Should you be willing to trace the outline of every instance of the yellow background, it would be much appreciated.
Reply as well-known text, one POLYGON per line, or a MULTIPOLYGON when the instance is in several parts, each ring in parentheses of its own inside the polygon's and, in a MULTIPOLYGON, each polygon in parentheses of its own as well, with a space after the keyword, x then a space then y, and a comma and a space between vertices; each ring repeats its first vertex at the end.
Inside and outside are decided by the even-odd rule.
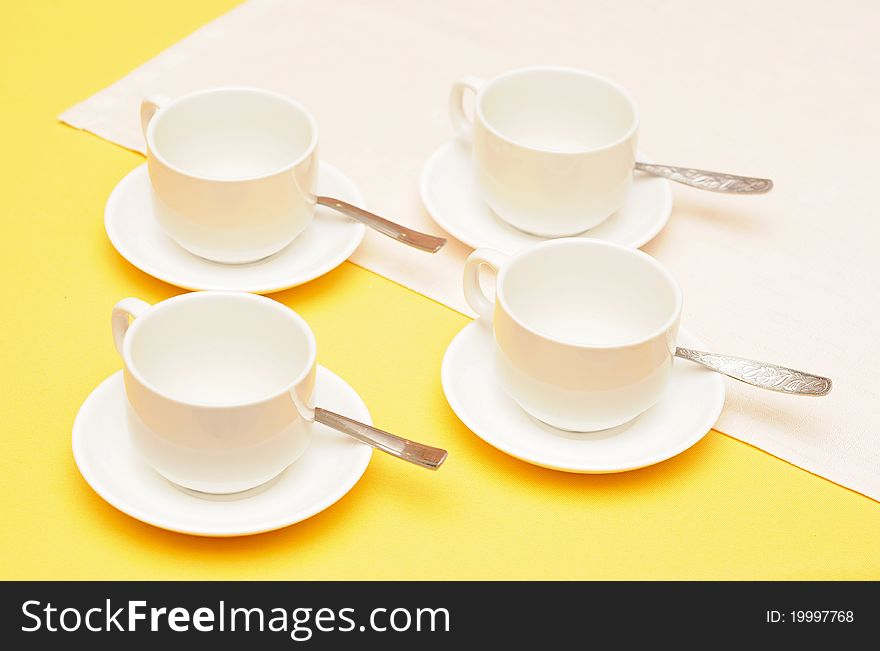
POLYGON ((362 481, 336 505, 309 520, 280 531, 249 538, 203 539, 162 531, 129 518, 103 502, 80 477, 70 451, 71 427, 78 407, 95 385, 120 367, 109 333, 110 307, 123 296, 137 296, 153 303, 183 291, 138 272, 113 251, 102 227, 103 206, 111 189, 142 157, 57 123, 57 113, 110 83, 236 3, 231 0, 100 2, 3 2, 0 26, 0 168, 3 233, 0 239, 0 284, 2 288, 0 488, 0 579, 353 579, 818 578, 880 579, 880 505, 714 431, 690 451, 655 467, 613 476, 579 476, 540 469, 505 456, 470 433, 446 406, 438 372, 445 347, 467 318, 350 263, 309 285, 273 295, 308 319, 319 340, 320 362, 344 377, 365 399, 378 426, 448 448, 451 458, 436 475, 376 453, 362 481))

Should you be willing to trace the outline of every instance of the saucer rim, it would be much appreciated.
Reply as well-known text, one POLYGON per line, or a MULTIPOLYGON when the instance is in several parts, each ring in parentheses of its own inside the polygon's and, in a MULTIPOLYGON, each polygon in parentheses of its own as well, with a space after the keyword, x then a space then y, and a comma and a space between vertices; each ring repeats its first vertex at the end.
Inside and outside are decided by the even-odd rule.
MULTIPOLYGON (((452 147, 469 144, 458 138, 453 138, 445 142, 432 152, 424 164, 419 179, 419 193, 422 204, 431 219, 441 228, 460 242, 474 249, 483 248, 494 248, 510 253, 516 253, 499 247, 497 243, 478 242, 455 226, 450 227, 450 222, 437 216, 441 211, 436 210, 436 204, 430 200, 429 186, 434 170, 438 165, 438 160, 452 147)), ((662 216, 650 230, 646 231, 634 240, 625 243, 613 242, 632 248, 639 249, 653 240, 668 224, 673 208, 673 193, 671 184, 668 180, 657 177, 657 181, 664 181, 664 186, 662 216)), ((501 222, 502 227, 532 239, 534 243, 562 238, 548 238, 525 233, 501 222)), ((589 237, 589 229, 581 233, 566 237, 583 237, 611 242, 604 238, 589 237)), ((652 159, 637 150, 637 159, 642 162, 651 163, 652 159)))
MULTIPOLYGON (((87 405, 94 410, 96 405, 89 405, 90 401, 98 402, 104 393, 111 390, 114 382, 122 383, 123 370, 119 369, 103 380, 92 390, 81 404, 72 425, 71 444, 75 465, 86 484, 103 500, 118 511, 143 523, 165 530, 181 534, 212 538, 224 538, 256 535, 282 529, 308 519, 332 506, 350 492, 363 476, 372 458, 372 447, 362 443, 357 446, 360 456, 353 457, 352 468, 342 483, 309 508, 249 528, 219 527, 189 527, 181 526, 159 514, 153 514, 133 505, 106 485, 101 475, 87 459, 89 455, 85 450, 86 427, 83 423, 87 405)), ((358 416, 365 423, 372 424, 372 418, 366 405, 356 390, 341 377, 319 364, 317 366, 319 382, 322 375, 334 378, 347 388, 363 409, 363 413, 358 416)), ((200 499, 184 493, 180 493, 190 499, 200 499)), ((166 481, 156 472, 157 480, 166 481)))
MULTIPOLYGON (((104 210, 104 230, 113 247, 121 257, 137 269, 158 280, 180 288, 192 291, 218 290, 225 291, 242 291, 263 295, 283 291, 312 281, 332 271, 350 258, 363 242, 366 232, 366 225, 352 220, 353 236, 349 238, 345 247, 341 247, 338 255, 331 258, 325 263, 297 276, 285 276, 285 281, 245 288, 192 283, 174 272, 166 272, 156 268, 153 264, 134 254, 127 246, 121 229, 114 225, 111 207, 123 200, 118 197, 124 193, 129 185, 137 182, 136 175, 146 172, 147 163, 144 162, 134 168, 117 182, 107 199, 104 210)), ((337 174, 348 181, 351 185, 353 192, 350 198, 353 203, 365 208, 365 203, 362 191, 352 179, 337 167, 324 161, 319 161, 319 180, 322 169, 337 174)), ((182 249, 201 264, 212 265, 217 263, 202 258, 182 249)), ((291 243, 269 258, 284 254, 285 250, 291 243)), ((152 210, 146 209, 154 220, 152 210)), ((309 228, 315 227, 313 221, 309 228)))
MULTIPOLYGON (((453 383, 451 378, 452 372, 451 352, 454 346, 463 346, 463 340, 468 329, 487 328, 491 334, 491 325, 478 318, 465 326, 457 333, 446 349, 441 365, 441 385, 448 404, 459 420, 467 429, 490 446, 518 460, 537 466, 552 470, 577 474, 611 474, 636 470, 657 464, 677 456, 692 447, 701 440, 712 430, 722 411, 726 400, 726 386, 724 378, 720 374, 707 370, 706 381, 716 383, 715 404, 706 409, 706 417, 700 426, 693 429, 696 433, 683 440, 681 444, 659 454, 640 458, 637 462, 623 465, 585 467, 583 463, 576 466, 553 465, 539 460, 504 442, 503 436, 487 434, 485 426, 471 418, 465 420, 464 414, 469 413, 462 406, 456 392, 449 389, 453 383)), ((685 328, 679 327, 679 340, 684 336, 696 347, 705 348, 700 339, 685 328)), ((511 398, 504 396, 512 405, 517 407, 511 398)))

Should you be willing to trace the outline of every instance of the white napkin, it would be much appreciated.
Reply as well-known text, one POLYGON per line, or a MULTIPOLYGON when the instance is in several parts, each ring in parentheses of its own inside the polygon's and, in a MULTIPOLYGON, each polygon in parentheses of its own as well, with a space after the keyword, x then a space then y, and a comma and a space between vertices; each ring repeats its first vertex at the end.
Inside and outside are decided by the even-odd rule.
MULTIPOLYGON (((821 476, 880 500, 880 347, 875 340, 880 302, 880 266, 874 251, 880 230, 876 206, 880 49, 874 47, 880 14, 879 3, 800 2, 797 8, 753 0, 722 5, 674 0, 658 3, 583 2, 567 0, 546 4, 493 0, 478 2, 253 0, 223 15, 102 91, 64 113, 60 119, 126 147, 144 151, 137 115, 140 98, 153 93, 175 96, 199 88, 221 85, 250 85, 274 89, 305 103, 319 119, 321 157, 346 171, 364 191, 370 209, 421 230, 439 232, 419 203, 418 180, 422 165, 435 148, 454 136, 446 114, 449 84, 466 73, 487 78, 523 64, 552 63, 582 67, 618 80, 635 94, 642 112, 640 148, 656 161, 773 178, 777 188, 761 197, 727 197, 676 186, 675 210, 666 230, 644 249, 668 265, 682 283, 685 299, 683 323, 714 351, 775 362, 832 377, 835 390, 826 398, 787 397, 730 382, 727 404, 717 428, 821 476)), ((426 255, 371 232, 352 261, 465 313, 459 276, 468 248, 453 240, 439 255, 426 255)))

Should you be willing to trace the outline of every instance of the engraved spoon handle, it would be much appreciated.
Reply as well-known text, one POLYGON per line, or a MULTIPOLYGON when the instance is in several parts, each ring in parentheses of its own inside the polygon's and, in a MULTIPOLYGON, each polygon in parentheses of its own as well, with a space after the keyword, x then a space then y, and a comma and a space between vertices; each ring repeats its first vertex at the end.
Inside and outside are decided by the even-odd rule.
POLYGON ((317 203, 338 211, 366 225, 391 238, 423 251, 435 253, 446 244, 446 239, 429 235, 390 221, 377 215, 339 199, 323 196, 317 196, 317 203))
POLYGON ((763 389, 795 395, 816 396, 825 396, 831 391, 832 381, 827 378, 792 369, 754 360, 711 353, 678 347, 675 351, 675 356, 695 362, 740 381, 763 389))
POLYGON ((704 190, 722 193, 741 194, 761 194, 769 192, 773 187, 773 181, 768 179, 740 176, 697 169, 636 162, 635 169, 680 183, 704 190))
POLYGON ((425 445, 409 440, 330 411, 320 408, 315 408, 315 421, 339 431, 386 453, 427 469, 436 470, 445 460, 448 454, 446 450, 425 445))

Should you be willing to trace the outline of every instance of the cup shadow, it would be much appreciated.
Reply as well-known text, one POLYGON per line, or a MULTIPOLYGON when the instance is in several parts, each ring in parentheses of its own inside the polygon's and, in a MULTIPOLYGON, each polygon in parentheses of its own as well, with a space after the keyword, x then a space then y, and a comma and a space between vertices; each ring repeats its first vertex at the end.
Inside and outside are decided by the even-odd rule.
POLYGON ((518 483, 525 480, 529 483, 540 484, 547 488, 562 491, 580 490, 586 498, 592 495, 617 495, 622 499, 632 499, 634 493, 645 493, 656 491, 658 485, 679 481, 699 466, 704 452, 708 450, 704 438, 680 454, 654 465, 624 472, 599 474, 573 473, 544 468, 515 458, 495 448, 481 439, 467 428, 447 405, 447 422, 457 444, 456 455, 470 457, 476 466, 496 469, 498 475, 511 477, 518 483))
POLYGON ((749 197, 720 197, 716 194, 714 199, 704 192, 693 191, 676 193, 671 220, 687 220, 707 222, 730 229, 741 231, 754 231, 761 230, 763 221, 760 215, 756 214, 755 207, 749 205, 749 197))
POLYGON ((289 306, 293 304, 308 304, 334 292, 336 287, 345 285, 350 275, 356 272, 354 264, 347 260, 336 268, 304 284, 266 295, 270 298, 289 306))
POLYGON ((116 251, 109 239, 105 238, 104 247, 104 254, 113 267, 113 277, 124 280, 128 284, 138 287, 138 295, 142 293, 146 296, 159 296, 163 299, 187 291, 158 279, 142 271, 130 263, 116 251))
POLYGON ((358 519, 358 514, 367 510, 364 501, 374 479, 370 478, 370 468, 351 491, 325 510, 303 521, 278 530, 252 535, 225 537, 213 537, 197 536, 165 530, 140 521, 116 509, 91 490, 74 467, 73 472, 77 475, 89 523, 98 529, 113 530, 126 538, 126 544, 135 545, 154 554, 175 558, 197 554, 200 560, 207 562, 215 560, 235 561, 239 556, 242 561, 247 557, 280 553, 287 555, 294 554, 301 548, 318 544, 334 531, 339 531, 358 519))
MULTIPOLYGON (((138 291, 150 296, 161 296, 162 299, 191 291, 156 278, 134 266, 118 253, 108 239, 104 245, 104 253, 113 267, 114 277, 121 278, 129 284, 138 287, 138 291)), ((317 278, 299 286, 272 293, 266 296, 282 303, 310 301, 334 291, 336 285, 345 283, 346 274, 353 272, 353 264, 347 261, 338 267, 317 278)))

